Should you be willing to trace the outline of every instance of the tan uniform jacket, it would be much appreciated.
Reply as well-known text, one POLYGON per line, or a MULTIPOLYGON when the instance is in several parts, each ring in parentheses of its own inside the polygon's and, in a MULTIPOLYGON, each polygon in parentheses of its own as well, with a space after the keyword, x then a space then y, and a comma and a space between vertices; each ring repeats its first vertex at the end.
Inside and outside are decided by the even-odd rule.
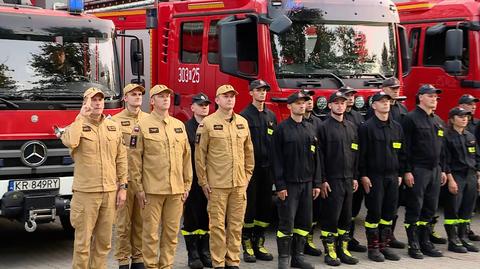
POLYGON ((169 116, 162 120, 155 111, 139 120, 138 126, 133 129, 132 136, 137 136, 137 141, 136 145, 130 144, 131 151, 132 165, 130 168, 130 172, 132 179, 137 185, 138 190, 150 194, 181 194, 190 190, 192 179, 191 153, 184 124, 179 120, 169 116))
MULTIPOLYGON (((134 127, 138 124, 139 120, 148 115, 148 113, 141 111, 137 114, 131 112, 125 109, 111 118, 120 125, 120 129, 122 133, 125 144, 127 149, 128 165, 130 168, 132 165, 132 159, 130 155, 131 151, 129 144, 137 142, 131 140, 131 135, 134 127)), ((132 177, 131 172, 129 169, 129 175, 128 179, 130 183, 132 177)), ((133 185, 128 187, 134 187, 133 185)))
POLYGON ((74 173, 73 190, 84 192, 107 192, 117 190, 117 183, 127 183, 127 156, 120 128, 116 122, 103 116, 102 120, 98 123, 79 115, 73 123, 66 128, 64 133, 61 137, 63 144, 70 149, 70 153, 75 163, 74 168, 74 173))
POLYGON ((246 119, 238 114, 234 114, 231 121, 225 119, 225 115, 218 110, 214 113, 206 117, 198 127, 196 138, 195 162, 199 185, 202 187, 208 183, 211 188, 229 188, 247 185, 251 177, 254 166, 254 160, 253 145, 251 139, 248 123, 246 119))

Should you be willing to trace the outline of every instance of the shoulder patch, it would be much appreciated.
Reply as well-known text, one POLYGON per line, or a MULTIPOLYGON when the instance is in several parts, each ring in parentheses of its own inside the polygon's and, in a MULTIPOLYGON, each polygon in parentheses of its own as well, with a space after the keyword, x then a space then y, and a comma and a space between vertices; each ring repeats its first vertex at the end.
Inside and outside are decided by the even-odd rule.
POLYGON ((85 126, 82 126, 82 131, 86 132, 90 132, 91 131, 91 127, 87 125, 83 125, 85 126))
POLYGON ((219 124, 221 125, 215 125, 213 126, 214 130, 223 130, 223 125, 219 124))
POLYGON ((175 133, 183 133, 183 129, 181 128, 174 128, 175 133))
POLYGON ((244 124, 238 124, 236 125, 237 129, 245 129, 245 128, 244 124))
POLYGON ((116 127, 114 126, 107 126, 107 129, 110 131, 116 131, 116 127))
POLYGON ((159 128, 153 127, 155 128, 149 128, 149 133, 159 133, 159 128))
POLYGON ((121 125, 124 126, 130 126, 130 121, 121 121, 121 125))

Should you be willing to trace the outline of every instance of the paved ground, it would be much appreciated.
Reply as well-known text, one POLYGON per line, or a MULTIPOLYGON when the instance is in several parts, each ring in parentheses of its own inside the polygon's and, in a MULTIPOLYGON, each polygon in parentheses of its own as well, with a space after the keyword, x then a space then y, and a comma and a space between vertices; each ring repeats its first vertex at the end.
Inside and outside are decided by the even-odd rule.
MULTIPOLYGON (((23 231, 23 225, 5 220, 0 220, 0 268, 23 269, 64 269, 71 268, 72 240, 65 236, 60 225, 56 223, 42 226, 35 232, 31 234, 23 231)), ((422 260, 415 260, 408 257, 405 249, 397 252, 402 255, 402 260, 398 262, 375 263, 367 260, 366 253, 359 253, 355 255, 362 261, 356 266, 351 267, 358 269, 384 268, 395 269, 419 268, 450 269, 454 268, 469 269, 478 269, 480 265, 480 253, 456 254, 446 251, 446 245, 438 247, 444 251, 445 257, 441 258, 426 258, 422 260)), ((186 264, 186 252, 183 240, 180 237, 174 268, 188 268, 186 264)), ((274 262, 259 262, 255 264, 242 263, 241 268, 249 269, 258 268, 276 268, 276 256, 274 262)), ((365 243, 364 230, 360 225, 363 220, 365 212, 361 212, 357 223, 358 231, 358 238, 365 243)), ((269 232, 266 246, 276 254, 276 249, 273 232, 269 232)), ((317 268, 328 268, 323 262, 323 256, 319 258, 308 257, 309 261, 315 264, 317 268)), ((480 234, 480 216, 476 216, 473 222, 473 229, 480 234)), ((108 269, 118 268, 111 253, 108 262, 108 269)), ((400 228, 396 233, 397 237, 405 241, 406 237, 404 230, 400 228)), ((444 228, 439 226, 436 230, 445 236, 444 228)), ((317 235, 314 242, 321 244, 317 235)), ((343 269, 350 266, 342 265, 343 269)), ((401 219, 404 212, 401 212, 401 219)))

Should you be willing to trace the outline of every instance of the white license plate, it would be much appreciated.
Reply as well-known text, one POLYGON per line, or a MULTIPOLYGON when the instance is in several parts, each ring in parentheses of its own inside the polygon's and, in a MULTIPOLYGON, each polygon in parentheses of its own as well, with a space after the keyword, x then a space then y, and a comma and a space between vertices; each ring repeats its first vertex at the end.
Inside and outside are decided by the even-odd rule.
POLYGON ((60 179, 58 178, 47 178, 43 179, 21 180, 13 180, 9 181, 9 188, 8 186, 9 191, 19 191, 42 190, 46 190, 59 189, 60 187, 60 179))

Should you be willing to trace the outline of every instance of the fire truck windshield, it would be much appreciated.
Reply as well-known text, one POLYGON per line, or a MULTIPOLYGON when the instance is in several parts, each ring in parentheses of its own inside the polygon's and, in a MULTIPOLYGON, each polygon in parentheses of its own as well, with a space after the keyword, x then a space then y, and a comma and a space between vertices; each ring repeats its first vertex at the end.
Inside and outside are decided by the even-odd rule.
POLYGON ((397 60, 394 25, 392 24, 335 24, 315 23, 303 21, 294 21, 291 29, 286 33, 279 35, 272 35, 271 44, 277 78, 292 77, 300 77, 315 74, 333 74, 341 78, 351 78, 374 74, 381 76, 391 76, 395 74, 397 66, 397 60))
POLYGON ((114 98, 120 96, 119 88, 115 70, 115 62, 114 45, 111 38, 80 36, 82 37, 50 36, 44 36, 34 35, 30 36, 13 34, 0 38, 0 75, 0 98, 8 100, 70 100, 81 99, 83 91, 90 87, 96 87, 104 91, 106 98, 114 98))

